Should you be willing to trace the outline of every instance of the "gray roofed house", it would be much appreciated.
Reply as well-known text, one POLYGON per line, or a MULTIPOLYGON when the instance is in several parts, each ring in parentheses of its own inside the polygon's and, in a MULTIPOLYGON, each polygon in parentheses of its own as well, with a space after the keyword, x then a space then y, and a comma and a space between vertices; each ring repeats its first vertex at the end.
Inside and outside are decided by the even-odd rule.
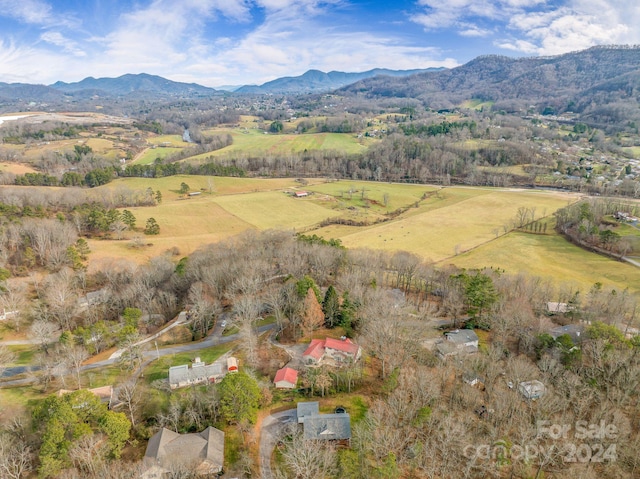
POLYGON ((348 413, 340 413, 336 414, 322 414, 305 417, 303 425, 303 435, 304 439, 321 440, 335 440, 339 441, 346 440, 350 440, 351 434, 350 417, 348 413))
POLYGON ((570 324, 563 326, 559 326, 549 330, 549 334, 555 339, 562 335, 566 334, 570 336, 574 344, 579 342, 583 339, 584 325, 580 324, 570 324))
POLYGON ((196 468, 199 473, 204 475, 217 474, 222 471, 224 459, 224 432, 212 427, 209 427, 200 433, 180 434, 164 428, 152 436, 149 440, 145 454, 144 463, 149 469, 141 476, 146 479, 161 478, 172 464, 197 464, 196 468))
POLYGON ((479 339, 477 335, 474 330, 468 329, 459 329, 449 332, 445 333, 445 337, 447 341, 453 342, 457 347, 461 347, 470 346, 477 348, 479 339))
POLYGON ((218 363, 213 363, 210 365, 206 365, 202 362, 197 361, 193 363, 190 369, 188 364, 174 366, 169 368, 169 381, 171 389, 174 389, 191 385, 209 382, 213 382, 222 378, 226 374, 226 370, 222 364, 218 363))
POLYGON ((459 329, 445 333, 445 340, 436 344, 436 353, 443 359, 463 353, 468 354, 478 352, 479 339, 475 331, 468 329, 459 329))
POLYGON ((297 405, 297 417, 298 423, 303 423, 307 417, 319 415, 319 402, 299 402, 297 405))

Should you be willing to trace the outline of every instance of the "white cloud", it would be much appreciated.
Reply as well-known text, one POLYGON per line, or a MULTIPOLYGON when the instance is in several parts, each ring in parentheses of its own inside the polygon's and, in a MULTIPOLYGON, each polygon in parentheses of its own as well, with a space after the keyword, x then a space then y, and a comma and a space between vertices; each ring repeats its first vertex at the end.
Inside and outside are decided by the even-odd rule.
POLYGON ((499 47, 528 54, 550 55, 586 48, 599 44, 632 44, 640 42, 640 31, 636 26, 640 20, 640 3, 627 0, 563 0, 554 3, 543 0, 452 0, 446 3, 439 3, 434 0, 418 0, 417 5, 424 8, 424 12, 413 16, 411 20, 429 30, 454 29, 460 36, 475 37, 495 35, 494 44, 499 47))
POLYGON ((40 35, 41 40, 46 42, 63 48, 64 51, 70 53, 75 56, 80 57, 84 57, 87 55, 86 52, 81 49, 76 42, 67 38, 61 33, 57 31, 47 31, 40 35))
POLYGON ((25 23, 42 25, 48 22, 52 19, 52 9, 50 5, 45 2, 38 0, 24 0, 20 1, 10 0, 0 0, 0 16, 10 17, 25 23))

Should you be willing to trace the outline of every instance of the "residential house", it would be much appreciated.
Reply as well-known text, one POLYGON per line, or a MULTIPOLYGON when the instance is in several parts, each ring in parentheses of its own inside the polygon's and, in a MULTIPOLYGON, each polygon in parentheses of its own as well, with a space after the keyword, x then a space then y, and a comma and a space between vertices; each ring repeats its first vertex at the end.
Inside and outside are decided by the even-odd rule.
POLYGON ((530 380, 532 381, 520 382, 518 385, 518 390, 526 399, 533 400, 537 399, 541 397, 546 393, 546 389, 543 383, 537 380, 530 380))
POLYGON ((145 479, 162 478, 164 474, 169 473, 171 465, 182 464, 196 467, 197 474, 208 477, 211 475, 218 474, 222 471, 224 459, 224 432, 212 427, 210 427, 199 433, 179 434, 164 427, 150 438, 145 453, 144 462, 148 470, 141 476, 145 479))
POLYGON ((294 389, 296 386, 298 378, 298 371, 292 368, 284 367, 276 372, 274 380, 275 387, 279 389, 294 389))
POLYGON ((108 290, 103 288, 99 290, 87 293, 86 295, 79 298, 78 303, 81 308, 85 308, 103 303, 108 300, 108 290))
POLYGON ((310 194, 306 191, 297 191, 293 193, 296 198, 306 197, 310 194))
POLYGON ((570 336, 574 344, 578 344, 583 340, 584 336, 584 329, 585 329, 583 324, 570 324, 568 325, 555 327, 549 330, 549 334, 555 339, 565 334, 570 336))
POLYGON ((207 366, 197 358, 190 368, 188 364, 170 367, 169 370, 169 380, 170 388, 173 389, 210 382, 214 382, 223 378, 226 373, 222 364, 218 362, 207 366))
POLYGON ((303 359, 307 365, 317 365, 323 362, 328 362, 334 365, 339 365, 345 363, 357 361, 361 356, 362 352, 362 348, 344 336, 340 339, 327 338, 323 340, 317 339, 312 340, 309 346, 303 354, 303 359))
POLYGON ((468 354, 478 352, 479 339, 475 331, 468 329, 456 329, 456 330, 445 333, 445 340, 436 344, 436 354, 443 359, 461 354, 468 354))
POLYGON ((340 441, 350 441, 351 435, 350 417, 348 413, 337 413, 332 414, 322 414, 310 416, 305 418, 303 424, 303 436, 305 440, 340 441))
POLYGON ((339 412, 331 414, 319 414, 319 402, 301 402, 297 404, 297 417, 298 423, 303 425, 303 435, 304 439, 328 441, 349 442, 351 437, 350 415, 345 412, 339 412))
POLYGON ((558 302, 547 302, 547 313, 551 315, 558 314, 564 314, 568 313, 573 310, 572 306, 566 303, 558 302))
POLYGON ((303 423, 307 417, 314 416, 319 414, 319 402, 313 401, 315 402, 299 402, 297 405, 297 419, 298 423, 303 423))

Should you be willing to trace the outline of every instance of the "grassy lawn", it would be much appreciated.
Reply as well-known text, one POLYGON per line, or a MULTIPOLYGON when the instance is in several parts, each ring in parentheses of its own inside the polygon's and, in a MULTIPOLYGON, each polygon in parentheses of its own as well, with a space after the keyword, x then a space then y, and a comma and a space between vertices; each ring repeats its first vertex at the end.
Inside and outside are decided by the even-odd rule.
POLYGON ((161 357, 153 362, 144 370, 143 375, 145 382, 150 383, 156 380, 168 378, 168 369, 173 366, 185 364, 190 364, 195 357, 200 357, 201 361, 206 363, 210 363, 235 347, 238 342, 233 342, 227 343, 196 351, 176 354, 161 357))
POLYGON ((37 346, 33 345, 13 345, 11 346, 7 346, 9 350, 10 350, 16 354, 16 360, 11 364, 16 365, 24 365, 31 364, 34 356, 37 351, 37 346))

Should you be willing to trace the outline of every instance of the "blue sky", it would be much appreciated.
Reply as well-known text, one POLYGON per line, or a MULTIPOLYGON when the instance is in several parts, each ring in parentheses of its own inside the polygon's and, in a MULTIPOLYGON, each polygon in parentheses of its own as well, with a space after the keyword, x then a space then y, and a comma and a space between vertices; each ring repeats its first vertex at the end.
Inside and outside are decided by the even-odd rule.
POLYGON ((299 75, 312 68, 324 71, 362 71, 377 67, 407 69, 441 66, 452 67, 466 62, 481 54, 496 53, 512 56, 553 55, 601 44, 640 44, 640 2, 636 0, 137 0, 0 0, 0 81, 50 84, 58 80, 79 81, 87 76, 114 77, 127 73, 157 74, 176 81, 195 82, 208 86, 247 84, 259 84, 278 77, 299 75))

